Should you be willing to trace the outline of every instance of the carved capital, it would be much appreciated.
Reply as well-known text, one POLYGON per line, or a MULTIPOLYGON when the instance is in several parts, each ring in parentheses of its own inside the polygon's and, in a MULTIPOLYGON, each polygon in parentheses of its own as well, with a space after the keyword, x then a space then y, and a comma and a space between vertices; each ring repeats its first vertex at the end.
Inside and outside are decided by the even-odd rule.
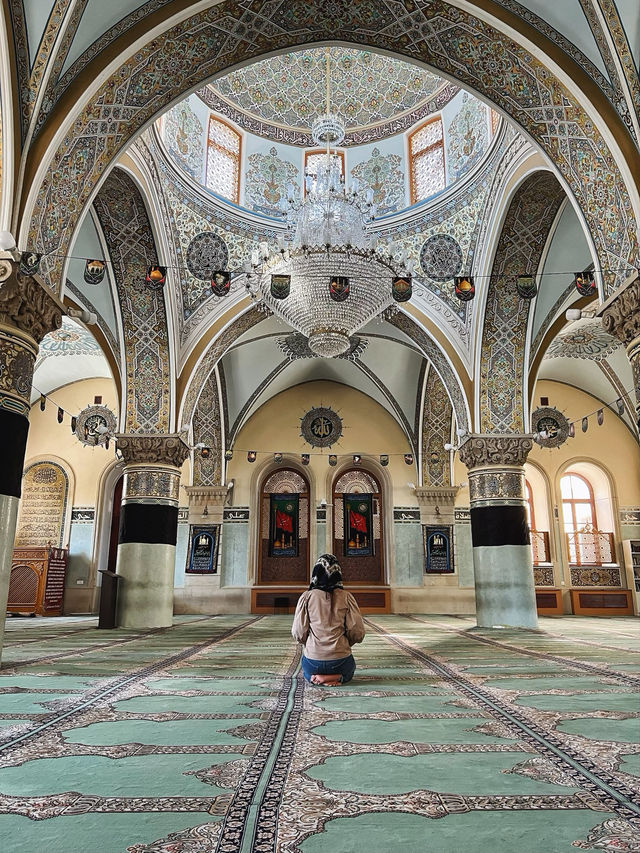
POLYGON ((439 487, 432 487, 416 488, 415 492, 418 503, 420 507, 430 507, 434 506, 447 507, 453 507, 456 496, 459 490, 458 486, 450 487, 443 486, 439 487))
POLYGON ((640 279, 637 275, 633 277, 607 300, 600 310, 603 326, 608 333, 618 338, 628 348, 636 339, 640 338, 640 279))
POLYGON ((534 443, 531 435, 512 433, 514 434, 471 434, 459 448, 459 457, 469 470, 490 466, 523 466, 534 443))
POLYGON ((225 485, 207 486, 199 486, 186 486, 185 489, 189 497, 189 506, 192 507, 206 506, 210 507, 215 506, 224 506, 229 492, 229 487, 225 485))
POLYGON ((179 469, 190 454, 190 448, 185 442, 181 434, 137 434, 116 434, 117 447, 127 464, 158 464, 171 465, 179 469))
POLYGON ((65 312, 64 306, 51 291, 47 290, 32 277, 20 274, 18 263, 3 259, 0 264, 0 325, 16 328, 39 343, 46 334, 61 327, 62 317, 65 312))

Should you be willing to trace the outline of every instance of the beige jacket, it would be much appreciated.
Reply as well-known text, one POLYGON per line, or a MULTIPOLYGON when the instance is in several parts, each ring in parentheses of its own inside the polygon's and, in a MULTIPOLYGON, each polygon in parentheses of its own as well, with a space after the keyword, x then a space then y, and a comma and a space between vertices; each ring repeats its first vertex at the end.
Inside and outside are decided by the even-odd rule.
POLYGON ((298 642, 304 644, 304 656, 313 660, 332 660, 348 657, 351 653, 351 646, 362 641, 365 635, 364 624, 355 598, 348 592, 337 587, 330 593, 319 589, 307 590, 298 600, 292 628, 292 635, 298 642))

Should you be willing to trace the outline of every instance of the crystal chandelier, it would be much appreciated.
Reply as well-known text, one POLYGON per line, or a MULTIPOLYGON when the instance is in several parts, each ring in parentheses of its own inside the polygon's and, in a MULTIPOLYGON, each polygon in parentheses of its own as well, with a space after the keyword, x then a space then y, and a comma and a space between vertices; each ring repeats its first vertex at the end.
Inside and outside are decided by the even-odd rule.
POLYGON ((409 281, 412 270, 405 253, 396 254, 393 244, 379 245, 367 232, 366 225, 374 219, 376 212, 371 188, 361 193, 356 179, 347 190, 341 170, 341 159, 330 149, 344 140, 344 126, 338 117, 330 112, 327 93, 327 111, 317 119, 312 128, 312 136, 317 145, 327 146, 315 173, 305 173, 305 198, 296 202, 293 184, 288 186, 288 199, 283 200, 281 211, 288 227, 287 237, 279 237, 277 249, 265 242, 252 252, 251 262, 247 267, 247 287, 251 296, 306 337, 311 351, 320 357, 335 357, 350 351, 350 337, 371 319, 384 313, 393 305, 392 282, 400 277, 409 281))

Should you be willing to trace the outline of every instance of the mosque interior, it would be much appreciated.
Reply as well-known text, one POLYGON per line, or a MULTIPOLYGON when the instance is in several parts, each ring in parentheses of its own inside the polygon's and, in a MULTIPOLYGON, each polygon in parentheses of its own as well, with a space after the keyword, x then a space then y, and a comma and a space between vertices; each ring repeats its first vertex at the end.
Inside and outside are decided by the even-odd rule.
POLYGON ((5 0, 0 6, 0 442, 0 600, 8 615, 0 634, 0 836, 12 851, 139 853, 390 851, 566 853, 573 848, 640 851, 640 642, 640 257, 640 8, 635 0, 164 0, 5 0), (335 553, 368 628, 353 683, 330 691, 304 683, 290 620, 318 554, 335 553))

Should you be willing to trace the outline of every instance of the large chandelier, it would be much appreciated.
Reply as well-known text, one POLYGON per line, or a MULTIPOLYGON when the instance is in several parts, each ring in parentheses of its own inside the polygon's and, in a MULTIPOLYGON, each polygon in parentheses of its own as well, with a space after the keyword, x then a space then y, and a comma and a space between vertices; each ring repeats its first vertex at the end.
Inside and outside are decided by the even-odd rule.
POLYGON ((371 188, 362 192, 355 179, 347 190, 342 172, 340 157, 330 150, 344 140, 344 126, 338 117, 330 112, 327 93, 327 110, 312 126, 312 136, 317 145, 327 146, 314 173, 305 173, 305 194, 302 201, 296 201, 294 188, 291 184, 280 208, 288 226, 287 235, 279 238, 277 247, 264 242, 254 251, 247 269, 247 287, 253 298, 264 303, 272 312, 306 337, 311 351, 320 357, 336 357, 349 351, 352 344, 350 337, 371 319, 384 313, 397 301, 402 301, 410 295, 410 279, 412 267, 404 252, 397 253, 392 243, 384 245, 371 236, 366 227, 374 218, 376 212, 371 188))

